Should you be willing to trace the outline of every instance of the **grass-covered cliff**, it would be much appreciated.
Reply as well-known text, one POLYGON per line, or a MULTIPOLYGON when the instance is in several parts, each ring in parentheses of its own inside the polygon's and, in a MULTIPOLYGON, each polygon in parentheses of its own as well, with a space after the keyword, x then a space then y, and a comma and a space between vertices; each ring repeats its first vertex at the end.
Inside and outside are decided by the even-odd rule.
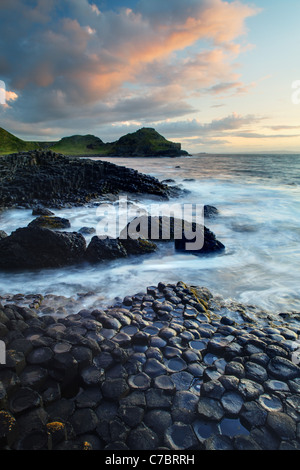
POLYGON ((4 129, 0 127, 0 153, 3 154, 12 153, 22 151, 34 150, 40 147, 37 142, 27 142, 18 138, 4 129))
POLYGON ((188 155, 189 154, 181 149, 181 144, 172 142, 168 140, 152 128, 142 128, 135 132, 123 136, 115 142, 105 143, 98 137, 91 135, 75 135, 63 138, 57 142, 27 142, 0 128, 0 154, 6 154, 24 151, 47 148, 53 151, 67 155, 91 155, 129 157, 164 156, 169 156, 171 157, 188 155))

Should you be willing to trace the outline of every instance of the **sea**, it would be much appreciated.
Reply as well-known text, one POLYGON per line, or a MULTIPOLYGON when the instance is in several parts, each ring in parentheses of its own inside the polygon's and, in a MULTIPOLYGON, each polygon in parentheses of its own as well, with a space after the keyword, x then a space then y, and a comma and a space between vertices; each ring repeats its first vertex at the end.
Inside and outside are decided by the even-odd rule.
MULTIPOLYGON (((215 295, 276 313, 285 312, 300 312, 300 155, 262 154, 201 154, 196 156, 172 158, 100 158, 120 165, 125 166, 156 177, 161 181, 172 180, 169 184, 185 190, 182 195, 167 203, 209 205, 216 207, 220 213, 217 217, 205 220, 205 224, 225 246, 224 252, 212 255, 176 252, 173 242, 160 243, 156 252, 147 255, 133 256, 112 261, 106 261, 97 265, 77 265, 63 268, 9 273, 0 272, 0 294, 52 294, 81 300, 85 309, 96 299, 104 305, 111 305, 119 298, 145 291, 147 286, 152 286, 162 282, 173 284, 182 281, 189 285, 206 287, 215 295), (94 293, 88 297, 84 293, 94 293)), ((55 215, 70 219, 72 232, 84 227, 97 227, 101 219, 97 205, 55 210, 55 215)), ((6 210, 0 214, 0 228, 9 234, 20 227, 25 227, 34 217, 31 210, 19 208, 6 210)), ((126 195, 128 206, 135 210, 147 210, 161 203, 156 197, 126 195)), ((111 201, 107 200, 108 213, 116 214, 122 205, 119 200, 111 201)), ((88 243, 92 235, 86 235, 88 243)))

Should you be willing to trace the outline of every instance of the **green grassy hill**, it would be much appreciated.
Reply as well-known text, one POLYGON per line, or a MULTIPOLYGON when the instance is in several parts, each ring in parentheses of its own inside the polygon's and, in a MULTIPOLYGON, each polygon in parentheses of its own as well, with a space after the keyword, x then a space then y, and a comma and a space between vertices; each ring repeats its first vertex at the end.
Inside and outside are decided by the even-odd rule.
POLYGON ((105 143, 99 138, 92 135, 75 135, 68 137, 63 137, 59 142, 29 142, 21 140, 0 127, 0 154, 6 154, 43 148, 48 148, 55 152, 67 155, 94 155, 128 157, 163 156, 177 156, 188 155, 188 153, 181 150, 181 144, 172 142, 167 140, 154 129, 150 128, 143 128, 133 133, 128 134, 120 138, 117 142, 105 143))
POLYGON ((108 154, 112 155, 125 156, 125 155, 136 156, 164 156, 183 153, 181 150, 181 144, 172 142, 167 140, 154 129, 152 128, 142 128, 135 132, 122 137, 116 142, 112 144, 108 154))
POLYGON ((15 136, 4 129, 0 127, 0 154, 6 154, 19 152, 21 151, 34 150, 41 147, 41 144, 37 142, 27 142, 20 139, 15 136))
POLYGON ((59 142, 55 143, 51 148, 52 151, 69 155, 97 154, 101 154, 105 153, 105 145, 101 139, 92 135, 87 135, 83 136, 79 135, 73 135, 75 136, 66 137, 62 138, 59 142))

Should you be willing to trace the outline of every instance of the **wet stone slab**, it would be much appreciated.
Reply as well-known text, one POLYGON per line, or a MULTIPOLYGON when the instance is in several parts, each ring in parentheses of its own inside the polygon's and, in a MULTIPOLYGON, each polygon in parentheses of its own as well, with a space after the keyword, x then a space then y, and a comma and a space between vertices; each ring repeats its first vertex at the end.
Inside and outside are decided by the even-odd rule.
MULTIPOLYGON (((227 303, 225 310, 223 301, 215 298, 203 287, 190 288, 181 282, 170 286, 161 282, 156 286, 149 286, 145 291, 119 299, 110 307, 73 311, 68 315, 61 315, 58 297, 47 299, 49 307, 53 308, 53 315, 40 313, 43 300, 39 295, 31 295, 26 305, 19 305, 26 298, 21 294, 14 298, 2 296, 0 308, 0 339, 6 343, 7 363, 0 365, 0 393, 1 449, 115 450, 239 450, 300 449, 300 369, 295 357, 300 331, 300 325, 296 319, 270 316, 269 321, 265 312, 253 322, 253 308, 248 312, 246 306, 227 303)), ((66 300, 62 298, 62 307, 66 307, 66 300)))

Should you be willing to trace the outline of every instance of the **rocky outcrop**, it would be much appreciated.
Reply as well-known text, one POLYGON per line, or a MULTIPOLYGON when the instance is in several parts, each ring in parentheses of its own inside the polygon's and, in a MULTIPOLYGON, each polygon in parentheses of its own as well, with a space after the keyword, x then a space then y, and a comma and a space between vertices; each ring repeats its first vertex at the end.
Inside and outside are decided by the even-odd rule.
POLYGON ((109 260, 127 257, 130 255, 138 255, 150 253, 156 251, 157 247, 155 243, 140 238, 136 239, 122 239, 118 238, 116 239, 108 238, 102 239, 97 236, 94 236, 87 247, 85 258, 92 263, 97 263, 105 260, 109 260))
POLYGON ((98 263, 108 260, 112 260, 126 257, 130 255, 138 255, 152 252, 156 250, 157 246, 153 243, 143 239, 133 240, 124 240, 107 238, 103 240, 97 236, 93 237, 87 247, 85 238, 81 233, 57 231, 31 224, 27 227, 18 229, 9 236, 0 239, 0 270, 39 269, 53 267, 60 267, 83 262, 98 263))
POLYGON ((135 254, 145 254, 153 252, 157 250, 157 245, 154 243, 150 241, 143 238, 139 238, 135 239, 128 238, 126 239, 119 239, 121 243, 126 250, 128 254, 134 255, 135 254))
POLYGON ((8 236, 6 232, 2 230, 0 230, 0 240, 6 238, 8 236))
MULTIPOLYGON (((133 238, 139 232, 143 238, 156 242, 163 242, 174 241, 176 250, 181 251, 189 251, 202 254, 215 253, 221 252, 226 248, 216 237, 214 233, 205 226, 194 223, 188 223, 178 218, 163 216, 142 216, 134 219, 123 229, 120 236, 124 238, 133 238), (189 244, 193 244, 194 248, 189 248, 189 244)), ((210 216, 215 215, 215 211, 209 211, 210 216)))
MULTIPOLYGON (((120 235, 117 239, 94 236, 87 245, 83 233, 58 231, 58 229, 70 228, 70 222, 66 219, 53 216, 40 216, 29 223, 28 227, 18 229, 9 236, 0 233, 0 270, 37 269, 52 267, 61 267, 82 262, 97 263, 107 260, 112 260, 126 257, 132 255, 139 255, 151 253, 157 250, 157 243, 162 241, 166 242, 171 241, 175 244, 175 249, 179 251, 188 251, 201 254, 218 253, 224 250, 224 246, 208 228, 192 223, 189 228, 195 234, 194 238, 187 235, 187 225, 182 220, 173 218, 144 216, 135 219, 122 230, 120 235)), ((82 232, 86 232, 90 235, 93 231, 84 226, 82 232)))
POLYGON ((88 246, 86 252, 85 256, 87 260, 93 263, 95 262, 99 262, 103 260, 109 260, 121 258, 127 256, 127 252, 117 239, 112 239, 108 238, 102 239, 96 236, 94 236, 88 246))
POLYGON ((219 211, 216 207, 209 205, 204 205, 204 217, 208 219, 211 219, 217 217, 219 215, 219 211))
POLYGON ((107 149, 106 151, 107 155, 110 155, 122 157, 146 157, 150 156, 159 157, 170 157, 187 156, 189 153, 181 149, 181 144, 172 142, 167 140, 154 129, 152 128, 142 128, 135 132, 126 135, 122 137, 117 141, 111 144, 106 144, 107 149))
POLYGON ((40 207, 38 206, 32 210, 32 215, 37 216, 54 216, 55 214, 53 212, 48 209, 44 207, 40 207))
POLYGON ((126 192, 138 194, 151 194, 164 199, 177 194, 179 190, 161 183, 155 178, 125 167, 121 167, 108 162, 68 157, 48 151, 35 151, 33 152, 14 154, 1 157, 0 164, 0 207, 19 205, 30 207, 46 206, 51 207, 60 207, 66 204, 80 205, 106 194, 117 194, 121 192, 126 192))
POLYGON ((0 268, 4 270, 17 269, 32 269, 54 267, 61 267, 82 261, 84 257, 86 249, 86 243, 85 238, 81 234, 74 232, 60 232, 38 227, 27 227, 18 229, 9 236, 0 241, 0 268))
POLYGON ((197 226, 196 224, 192 224, 188 237, 186 230, 182 232, 182 238, 179 239, 175 239, 175 249, 179 251, 189 252, 193 253, 208 254, 217 253, 221 252, 225 250, 225 246, 218 240, 213 232, 204 226, 197 226), (193 236, 196 232, 197 236, 193 236))
POLYGON ((71 226, 70 222, 68 219, 62 218, 55 216, 41 215, 28 224, 29 227, 37 227, 55 229, 63 229, 70 228, 71 226))

